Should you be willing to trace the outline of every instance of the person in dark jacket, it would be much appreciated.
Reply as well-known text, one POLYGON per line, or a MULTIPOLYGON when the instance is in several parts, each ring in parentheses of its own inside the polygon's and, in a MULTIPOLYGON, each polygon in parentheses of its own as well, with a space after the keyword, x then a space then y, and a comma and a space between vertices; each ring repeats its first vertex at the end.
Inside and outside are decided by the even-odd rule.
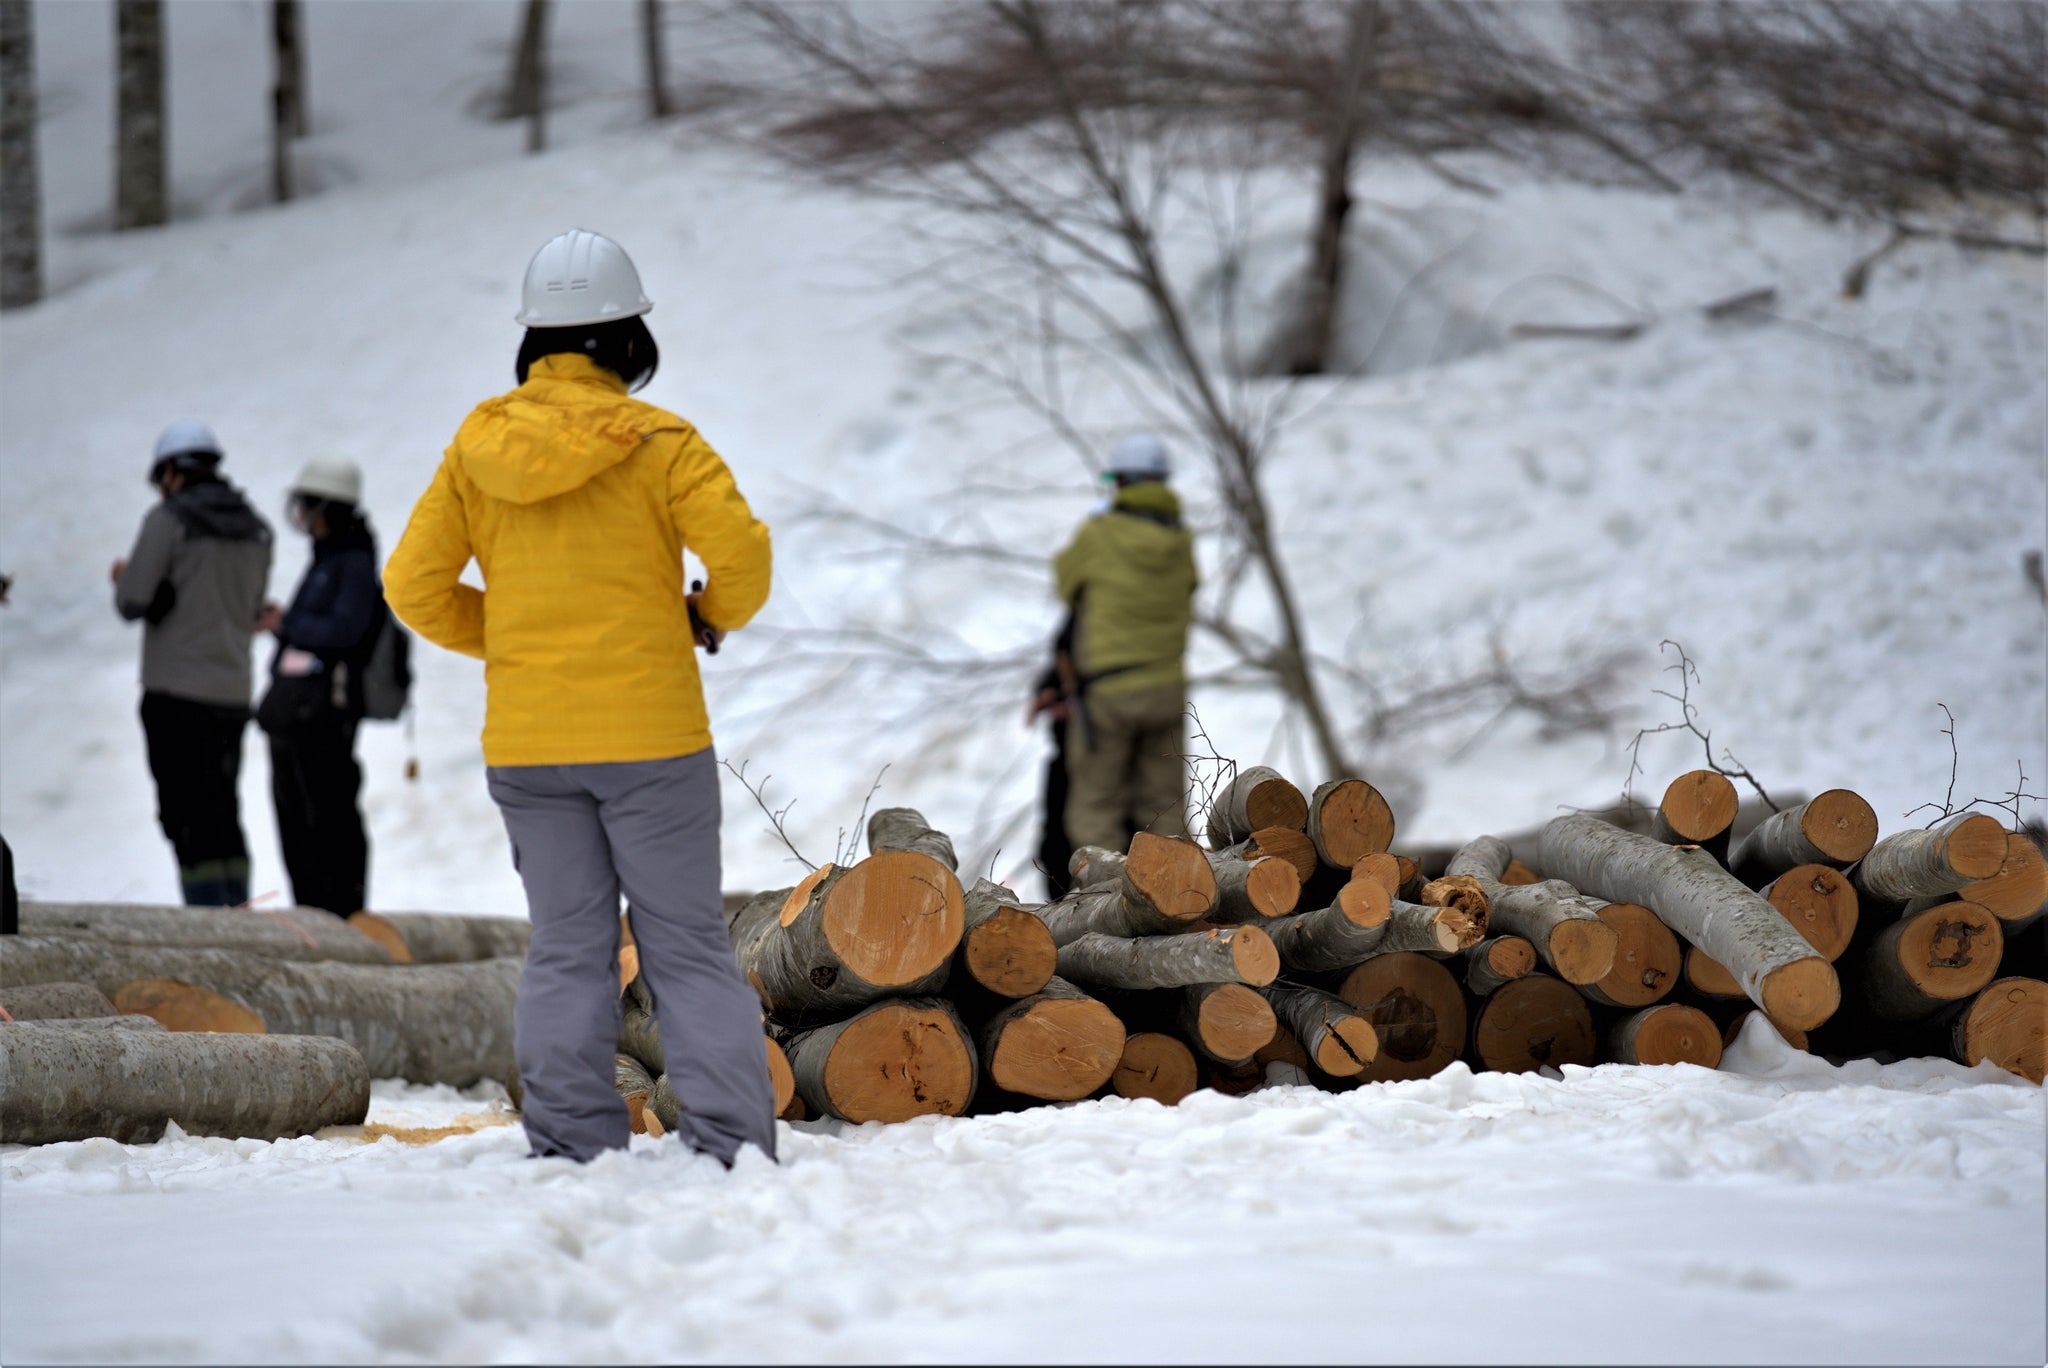
POLYGON ((243 731, 249 717, 252 635, 262 611, 272 552, 272 531, 237 489, 220 478, 221 444, 204 424, 181 419, 158 438, 149 476, 162 501, 145 516, 130 555, 112 564, 115 608, 124 619, 143 621, 141 715, 150 767, 157 789, 159 823, 177 856, 184 902, 194 905, 236 904, 248 900, 249 860, 239 818, 238 793, 243 731))
POLYGON ((360 511, 361 473, 352 461, 317 457, 304 465, 290 493, 291 520, 312 539, 313 558, 286 609, 267 616, 261 625, 277 637, 270 687, 257 715, 269 738, 277 828, 294 903, 346 916, 366 906, 368 842, 359 804, 361 770, 353 750, 363 712, 361 676, 385 614, 373 533, 360 511))

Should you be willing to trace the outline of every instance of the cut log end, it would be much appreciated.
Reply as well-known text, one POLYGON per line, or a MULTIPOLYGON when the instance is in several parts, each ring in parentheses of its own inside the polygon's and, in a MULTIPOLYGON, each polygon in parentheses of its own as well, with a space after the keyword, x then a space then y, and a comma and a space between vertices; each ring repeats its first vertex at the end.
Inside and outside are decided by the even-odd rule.
POLYGON ((1057 947, 1044 921, 1020 908, 1005 906, 965 933, 962 948, 963 961, 970 977, 1000 997, 1023 998, 1043 989, 1057 969, 1057 947))
POLYGON ((1958 874, 1972 880, 1988 879, 1998 873, 2005 860, 2007 852, 2007 833, 1997 820, 1985 814, 1974 814, 1951 830, 1943 847, 1943 854, 1949 867, 1958 874))
POLYGON ((783 1047, 772 1038, 765 1038, 768 1071, 773 1091, 775 1109, 778 1117, 788 1111, 796 1091, 793 1071, 783 1047))
POLYGON ((1377 1057, 1379 1046, 1377 1033, 1364 1016, 1350 1016, 1335 1021, 1319 1043, 1314 1062, 1317 1068, 1333 1077, 1348 1078, 1357 1076, 1377 1057))
POLYGON ((1830 789, 1809 801, 1800 820, 1801 835, 1831 861, 1844 865, 1860 859, 1870 851, 1878 836, 1879 824, 1873 809, 1860 795, 1845 789, 1830 789))
POLYGON ((1619 948, 1619 938, 1615 930, 1605 922, 1594 917, 1574 917, 1559 922, 1552 928, 1548 940, 1551 963, 1560 978, 1571 985, 1596 984, 1612 970, 1619 948))
POLYGON ((1108 1007, 1089 998, 1037 1001, 1003 1030, 990 1061, 990 1077, 997 1087, 1022 1096, 1051 1101, 1069 1101, 1089 1096, 1108 1082, 1119 1065, 1126 1041, 1124 1024, 1108 1007))
POLYGON ((1220 1060, 1240 1060, 1249 1058, 1272 1040, 1278 1028, 1277 1018, 1269 1002, 1253 988, 1238 984, 1223 984, 1205 990, 1193 989, 1189 992, 1203 992, 1194 1023, 1206 1051, 1220 1060))
POLYGON ((1231 935, 1231 958, 1243 983, 1257 987, 1272 983, 1278 976, 1280 965, 1278 952, 1270 937, 1252 925, 1233 928, 1231 935))
POLYGON ((1486 999, 1473 1026, 1473 1052, 1484 1068, 1505 1072, 1532 1072, 1544 1067, 1560 1068, 1565 1064, 1591 1065, 1596 1059, 1595 1036, 1590 1010, 1584 998, 1572 987, 1551 975, 1533 974, 1503 986, 1486 999))
POLYGON ((1683 966, 1683 950, 1677 937, 1650 909, 1634 903, 1610 903, 1598 909, 1598 915, 1617 934, 1617 949, 1611 969, 1590 987, 1597 999, 1617 1007, 1643 1008, 1663 1000, 1676 985, 1683 966))
POLYGON ((1977 994, 1995 977, 2004 950, 2001 923, 1980 905, 1958 899, 1906 917, 1897 940, 1896 961, 1912 985, 1931 999, 1953 1001, 1977 994))
POLYGON ((2048 983, 2029 978, 2007 977, 1989 984, 1957 1022, 1954 1033, 1957 1056, 1962 1062, 1972 1065, 1986 1061, 2040 1085, 2048 1074, 2048 983))
POLYGON ((1198 1072, 1194 1055, 1187 1045, 1172 1036, 1152 1031, 1129 1035, 1113 1074, 1111 1082, 1116 1093, 1126 1099, 1147 1098, 1172 1107, 1197 1088, 1198 1072))
MULTIPOLYGON (((1347 779, 1320 787, 1310 805, 1313 814, 1306 826, 1324 861, 1339 868, 1353 868, 1362 858, 1386 851, 1394 836, 1395 821, 1388 803, 1376 788, 1363 780, 1347 779)), ((1279 818, 1254 825, 1287 825, 1279 818)))
POLYGON ((1685 981, 1696 992, 1711 998, 1740 998, 1746 996, 1741 985, 1729 970, 1694 945, 1686 950, 1683 970, 1685 981))
POLYGON ((1397 895, 1401 886, 1401 873, 1399 859, 1386 851, 1377 851, 1363 857, 1351 865, 1351 879, 1353 883, 1363 881, 1378 884, 1385 892, 1390 900, 1397 895))
POLYGON ((1362 880, 1355 876, 1338 893, 1336 905, 1346 920, 1363 930, 1384 925, 1391 917, 1392 897, 1382 884, 1374 880, 1362 880))
POLYGON ((2028 921, 2048 903, 2048 862, 2032 839, 2022 832, 2007 832, 2006 837, 2006 856, 1998 872, 1986 879, 1966 885, 1957 896, 1985 907, 2003 922, 2028 921))
POLYGON ((1302 890, 1302 875, 1289 861, 1264 857, 1252 862, 1245 880, 1245 892, 1252 906, 1260 915, 1269 919, 1285 915, 1295 910, 1302 890))
POLYGON ((1436 960, 1415 952, 1397 952, 1373 957, 1349 972, 1337 992, 1373 1025, 1378 1039, 1378 1055, 1358 1077, 1367 1082, 1413 1079, 1432 1076, 1462 1054, 1468 1014, 1463 993, 1452 973, 1436 960))
POLYGON ((1486 950, 1486 966, 1501 978, 1510 980, 1524 977, 1536 968, 1536 955, 1534 945, 1522 936, 1504 935, 1496 938, 1486 950))
POLYGON ((414 962, 414 956, 402 933, 393 923, 373 912, 363 910, 349 914, 346 919, 349 925, 384 948, 394 963, 407 964, 414 962))
POLYGON ((1829 1019, 1840 1005, 1840 988, 1833 966, 1826 960, 1817 956, 1783 963, 1765 973, 1759 985, 1760 1005, 1771 1018, 1802 1031, 1811 1031, 1829 1019))
POLYGON ((169 979, 138 979, 121 986, 110 998, 118 1012, 150 1016, 172 1031, 267 1033, 266 1023, 256 1012, 211 990, 169 979))
POLYGON ((1303 830, 1308 814, 1308 802, 1297 786, 1276 775, 1254 784, 1244 799, 1244 810, 1247 823, 1254 831, 1267 827, 1284 827, 1297 831, 1303 830))
POLYGON ((934 858, 911 850, 884 850, 853 866, 826 892, 820 922, 826 941, 845 968, 867 983, 886 988, 918 983, 939 968, 958 946, 964 927, 963 895, 956 875, 934 858))
POLYGON ((974 1054, 948 1010, 904 1000, 884 1003, 849 1023, 834 1042, 823 1071, 823 1088, 837 1114, 850 1122, 897 1121, 928 1114, 961 1115, 971 1100, 975 1076, 974 1054))
POLYGON ((1468 917, 1476 918, 1483 931, 1490 908, 1489 898, 1479 880, 1469 875, 1447 875, 1424 883, 1419 900, 1423 904, 1457 909, 1468 917))
POLYGON ((1298 875, 1305 881, 1312 878, 1321 864, 1314 845, 1305 834, 1298 829, 1281 826, 1269 826, 1254 830, 1248 839, 1244 852, 1248 857, 1257 856, 1276 857, 1293 865, 1298 875))
POLYGON ((1664 794, 1660 810, 1671 830, 1686 841, 1697 843, 1709 841, 1728 830, 1739 808, 1739 795, 1729 777, 1715 771, 1703 769, 1688 772, 1672 782, 1664 794))
POLYGON ((1623 1062, 1644 1065, 1694 1064, 1707 1069, 1717 1069, 1724 1049, 1721 1034, 1707 1015, 1693 1006, 1668 1003, 1648 1008, 1618 1028, 1616 1056, 1623 1062))
POLYGON ((1858 898, 1848 878, 1830 866, 1809 863, 1791 869, 1774 881, 1766 891, 1766 898, 1821 956, 1830 961, 1837 960, 1851 942, 1858 920, 1858 898))
POLYGON ((1124 867, 1124 878, 1161 914, 1175 921, 1192 921, 1202 918, 1216 902, 1217 890, 1214 872, 1200 846, 1187 838, 1163 836, 1142 831, 1133 837, 1124 867))

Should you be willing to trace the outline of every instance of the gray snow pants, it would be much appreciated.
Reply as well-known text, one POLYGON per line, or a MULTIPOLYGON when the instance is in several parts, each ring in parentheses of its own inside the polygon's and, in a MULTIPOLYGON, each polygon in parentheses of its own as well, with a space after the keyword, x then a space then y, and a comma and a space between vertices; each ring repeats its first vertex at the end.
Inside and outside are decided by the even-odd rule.
POLYGON ((585 1161, 629 1142, 628 1111, 612 1080, 621 1015, 616 969, 620 893, 628 900, 643 975, 652 995, 669 1078, 681 1106, 680 1139, 728 1164, 749 1141, 773 1157, 775 1117, 758 998, 738 970, 721 905, 720 798, 714 753, 708 749, 688 756, 640 762, 489 768, 487 786, 502 813, 529 903, 532 933, 515 1009, 515 1053, 525 1094, 522 1117, 533 1152, 585 1161))

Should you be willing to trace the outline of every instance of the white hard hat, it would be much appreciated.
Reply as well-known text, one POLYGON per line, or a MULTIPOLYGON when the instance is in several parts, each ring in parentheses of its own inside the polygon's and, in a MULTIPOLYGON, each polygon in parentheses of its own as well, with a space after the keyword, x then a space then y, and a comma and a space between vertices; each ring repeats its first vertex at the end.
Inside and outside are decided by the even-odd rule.
POLYGON ((292 487, 292 493, 316 496, 330 501, 355 505, 360 503, 362 478, 359 466, 351 460, 334 456, 317 456, 304 463, 292 487))
POLYGON ((646 314, 654 307, 644 294, 636 268, 624 250, 609 238, 588 230, 574 229, 549 240, 535 253, 525 274, 521 309, 514 320, 524 326, 549 328, 586 325, 646 314))
POLYGON ((153 461, 159 463, 181 456, 206 456, 218 461, 222 455, 220 443, 212 430, 198 420, 182 419, 172 423, 163 430, 156 443, 153 461))
POLYGON ((1126 435, 1117 445, 1111 458, 1110 470, 1117 475, 1164 480, 1170 473, 1170 462, 1164 445, 1153 432, 1140 430, 1126 435))

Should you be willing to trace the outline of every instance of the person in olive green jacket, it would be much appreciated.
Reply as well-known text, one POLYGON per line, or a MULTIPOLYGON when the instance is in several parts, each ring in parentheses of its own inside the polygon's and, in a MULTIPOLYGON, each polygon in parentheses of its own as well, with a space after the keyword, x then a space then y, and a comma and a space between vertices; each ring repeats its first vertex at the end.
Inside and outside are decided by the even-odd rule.
POLYGON ((1152 432, 1135 432, 1115 449, 1109 472, 1116 486, 1109 508, 1085 522, 1054 562, 1058 596, 1074 615, 1074 685, 1081 706, 1067 731, 1068 795, 1064 821, 1073 846, 1096 845, 1122 851, 1134 830, 1181 836, 1186 830, 1184 757, 1186 693, 1183 662, 1197 581, 1191 535, 1181 524, 1179 500, 1168 486, 1169 464, 1164 446, 1152 432))

